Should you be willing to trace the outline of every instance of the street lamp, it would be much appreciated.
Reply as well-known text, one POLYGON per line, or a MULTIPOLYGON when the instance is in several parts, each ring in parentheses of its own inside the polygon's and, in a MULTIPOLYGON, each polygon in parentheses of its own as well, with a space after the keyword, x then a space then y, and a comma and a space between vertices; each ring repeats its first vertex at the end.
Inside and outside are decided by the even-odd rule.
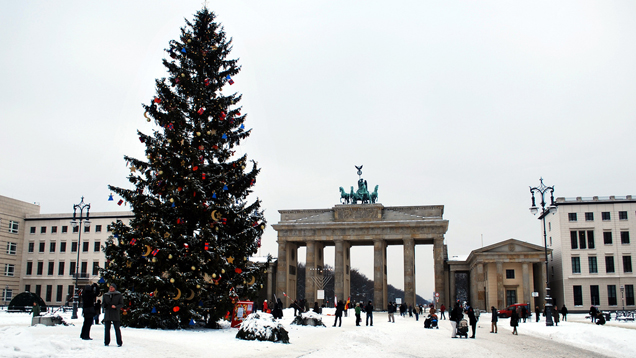
POLYGON ((540 178, 540 187, 530 187, 530 191, 532 195, 532 205, 530 209, 531 213, 535 216, 539 211, 535 203, 535 192, 541 194, 541 213, 538 219, 542 220, 543 226, 545 261, 546 283, 545 312, 546 320, 546 326, 553 326, 554 324, 552 318, 552 306, 550 292, 548 262, 547 245, 547 237, 545 219, 552 209, 556 208, 553 194, 554 190, 554 186, 549 187, 544 184, 542 178, 540 178), (545 195, 547 191, 550 191, 550 204, 546 209, 545 195))
POLYGON ((71 319, 77 319, 78 317, 77 313, 78 309, 79 295, 78 296, 79 290, 78 286, 79 270, 80 263, 79 259, 81 243, 82 222, 85 218, 84 225, 86 226, 90 226, 89 216, 90 204, 85 204, 82 196, 80 204, 74 204, 73 209, 74 209, 73 216, 71 223, 74 228, 78 227, 77 259, 75 267, 75 289, 73 305, 73 310, 72 314, 71 319), (84 212, 84 209, 86 209, 86 213, 85 217, 83 216, 84 212), (79 209, 79 217, 76 215, 79 209))

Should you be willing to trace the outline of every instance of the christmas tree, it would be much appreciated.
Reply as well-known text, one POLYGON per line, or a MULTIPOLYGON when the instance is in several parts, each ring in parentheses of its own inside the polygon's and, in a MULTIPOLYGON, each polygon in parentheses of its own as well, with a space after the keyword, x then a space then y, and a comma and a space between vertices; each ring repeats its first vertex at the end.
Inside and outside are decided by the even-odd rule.
POLYGON ((235 300, 254 298, 261 288, 265 267, 252 264, 248 258, 258 250, 265 223, 258 198, 250 204, 248 198, 259 172, 256 161, 248 163, 246 155, 237 158, 233 149, 251 133, 244 126, 245 116, 238 105, 241 95, 228 93, 239 68, 235 59, 226 59, 231 50, 231 39, 227 40, 223 29, 215 20, 215 14, 205 8, 195 14, 193 23, 187 20, 179 39, 170 41, 164 63, 169 76, 156 81, 156 95, 145 107, 145 117, 157 125, 151 136, 138 131, 139 139, 145 146, 146 159, 124 157, 131 172, 127 179, 136 187, 132 190, 111 186, 109 187, 131 206, 134 217, 128 224, 119 221, 111 224, 112 236, 105 245, 106 267, 101 272, 104 285, 115 283, 127 302, 122 314, 122 324, 135 327, 166 328, 183 328, 203 322, 210 328, 232 308, 235 300))

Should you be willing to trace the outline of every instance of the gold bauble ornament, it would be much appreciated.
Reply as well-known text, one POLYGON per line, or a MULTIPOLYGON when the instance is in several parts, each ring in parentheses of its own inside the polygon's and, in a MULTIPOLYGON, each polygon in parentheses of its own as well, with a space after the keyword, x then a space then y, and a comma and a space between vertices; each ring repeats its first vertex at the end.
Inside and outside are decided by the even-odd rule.
POLYGON ((170 259, 172 259, 172 255, 170 253, 168 257, 170 259))
POLYGON ((170 143, 171 143, 171 139, 168 139, 167 142, 170 143))
POLYGON ((225 274, 225 270, 223 269, 221 270, 222 274, 225 274))
POLYGON ((216 274, 214 272, 212 275, 212 278, 216 278, 216 274))
POLYGON ((196 132, 197 137, 198 136, 201 136, 201 132, 196 132))
POLYGON ((158 172, 161 176, 163 173, 163 171, 161 170, 158 172))
POLYGON ((191 268, 193 271, 197 269, 195 268, 197 267, 193 266, 191 268))
POLYGON ((157 262, 157 258, 155 257, 153 257, 152 260, 152 262, 157 262))
POLYGON ((175 282, 174 278, 171 278, 170 281, 170 283, 174 283, 175 282))
POLYGON ((173 203, 174 201, 173 197, 172 199, 171 197, 170 202, 173 203))
POLYGON ((185 74, 183 73, 182 72, 181 77, 185 77, 185 74))
POLYGON ((198 283, 196 286, 197 289, 200 289, 201 287, 198 283))
POLYGON ((190 39, 188 39, 187 42, 190 43, 193 41, 190 39))

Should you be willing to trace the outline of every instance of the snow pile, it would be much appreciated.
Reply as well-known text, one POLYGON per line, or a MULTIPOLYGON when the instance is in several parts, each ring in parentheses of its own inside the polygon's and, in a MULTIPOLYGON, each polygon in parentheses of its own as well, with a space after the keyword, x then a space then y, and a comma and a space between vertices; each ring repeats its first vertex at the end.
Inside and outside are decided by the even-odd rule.
POLYGON ((308 311, 299 315, 295 317, 291 324, 297 325, 310 326, 321 326, 325 327, 325 325, 322 321, 322 316, 313 311, 308 311))
POLYGON ((246 318, 240 325, 236 338, 240 339, 249 340, 269 341, 276 342, 280 341, 284 343, 289 343, 289 336, 283 325, 275 320, 271 314, 255 312, 249 315, 246 318))

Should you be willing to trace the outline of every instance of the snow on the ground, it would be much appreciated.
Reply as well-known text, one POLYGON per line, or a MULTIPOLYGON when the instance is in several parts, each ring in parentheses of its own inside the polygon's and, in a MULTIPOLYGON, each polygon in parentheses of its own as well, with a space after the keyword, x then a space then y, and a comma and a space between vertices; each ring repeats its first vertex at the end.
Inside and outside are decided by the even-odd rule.
MULTIPOLYGON (((64 319, 75 326, 30 326, 31 316, 27 314, 0 312, 0 357, 53 357, 84 358, 88 356, 134 356, 138 358, 173 357, 207 357, 212 355, 220 357, 335 357, 342 358, 367 356, 372 357, 482 357, 486 358, 499 357, 575 356, 594 357, 608 356, 615 357, 636 357, 636 323, 618 323, 611 320, 606 326, 598 326, 588 323, 582 315, 569 315, 568 322, 560 322, 558 327, 545 327, 545 321, 520 323, 518 336, 510 335, 511 329, 507 319, 499 319, 499 334, 490 334, 490 314, 482 314, 475 339, 451 339, 449 320, 440 320, 440 329, 423 329, 423 318, 418 322, 413 318, 396 316, 395 323, 387 323, 387 314, 383 312, 374 312, 374 327, 365 327, 365 313, 362 314, 362 327, 356 327, 353 311, 343 318, 342 327, 333 327, 333 309, 325 309, 322 316, 327 327, 289 325, 293 318, 293 310, 287 308, 281 321, 289 332, 290 344, 255 341, 246 341, 234 338, 238 330, 225 325, 220 330, 198 329, 170 331, 161 330, 122 328, 124 346, 120 348, 113 344, 106 348, 103 343, 104 331, 101 325, 93 326, 91 332, 92 341, 84 341, 79 338, 83 318, 71 321, 70 312, 63 314, 64 319)), ((114 331, 110 337, 114 342, 114 331)))

